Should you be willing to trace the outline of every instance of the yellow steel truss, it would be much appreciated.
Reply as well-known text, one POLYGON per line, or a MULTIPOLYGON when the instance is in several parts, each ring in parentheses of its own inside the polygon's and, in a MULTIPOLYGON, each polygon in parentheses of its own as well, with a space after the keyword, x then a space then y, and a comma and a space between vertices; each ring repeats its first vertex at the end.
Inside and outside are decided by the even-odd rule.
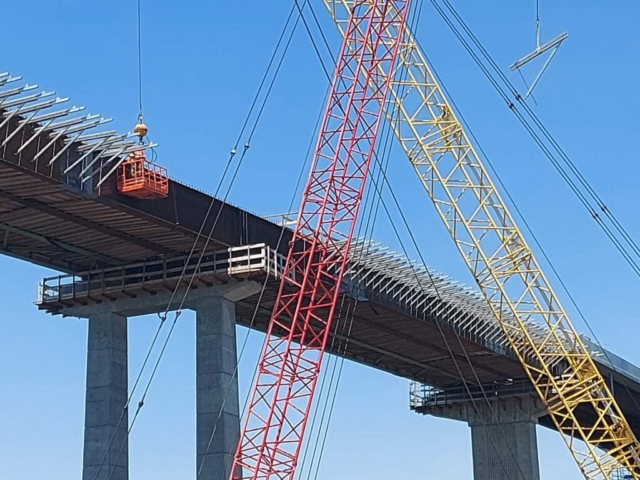
MULTIPOLYGON (((436 80, 424 56, 407 27, 401 45, 398 66, 402 73, 394 72, 389 103, 385 107, 387 118, 422 183, 493 311, 514 351, 547 408, 586 479, 603 479, 619 464, 640 480, 640 445, 607 385, 565 312, 472 145, 436 80), (547 326, 546 336, 535 336, 527 329, 531 322, 547 326), (577 410, 593 414, 589 425, 579 424, 577 410)), ((349 10, 358 0, 323 0, 339 29, 343 34, 349 10)))

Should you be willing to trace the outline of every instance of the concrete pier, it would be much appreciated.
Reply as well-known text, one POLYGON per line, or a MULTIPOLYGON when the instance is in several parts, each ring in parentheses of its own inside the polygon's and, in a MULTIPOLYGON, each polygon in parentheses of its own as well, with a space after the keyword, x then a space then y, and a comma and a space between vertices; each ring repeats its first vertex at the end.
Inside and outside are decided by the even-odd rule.
MULTIPOLYGON (((127 378, 127 319, 137 316, 164 312, 168 304, 171 311, 179 308, 184 291, 174 296, 169 291, 153 295, 147 295, 90 305, 76 305, 63 310, 65 315, 89 319, 89 328, 83 480, 128 480, 128 448, 127 435, 128 419, 125 412, 105 459, 106 453, 128 397, 127 378), (116 465, 119 449, 123 450, 116 465)), ((202 469, 197 480, 228 480, 240 433, 239 402, 238 398, 235 303, 260 291, 260 285, 253 282, 243 282, 192 290, 182 308, 196 311, 196 337, 197 437, 196 472, 202 469)))
POLYGON ((546 413, 544 407, 536 397, 531 395, 495 398, 489 397, 489 404, 484 399, 477 399, 474 405, 470 400, 448 402, 444 405, 435 405, 424 408, 423 413, 443 418, 467 422, 471 429, 474 480, 540 480, 536 429, 538 418, 546 413))
POLYGON ((238 392, 236 338, 235 305, 221 296, 198 299, 196 303, 196 341, 197 437, 197 465, 198 479, 207 480, 228 480, 240 434, 240 420, 238 392))
POLYGON ((544 412, 533 398, 519 398, 493 405, 493 411, 489 410, 488 405, 478 405, 479 412, 469 411, 468 422, 471 429, 474 475, 474 480, 540 480, 536 429, 538 416, 544 412))
POLYGON ((128 421, 127 414, 124 410, 128 395, 127 318, 116 313, 104 312, 89 317, 86 392, 83 480, 128 480, 128 442, 127 435, 128 421))

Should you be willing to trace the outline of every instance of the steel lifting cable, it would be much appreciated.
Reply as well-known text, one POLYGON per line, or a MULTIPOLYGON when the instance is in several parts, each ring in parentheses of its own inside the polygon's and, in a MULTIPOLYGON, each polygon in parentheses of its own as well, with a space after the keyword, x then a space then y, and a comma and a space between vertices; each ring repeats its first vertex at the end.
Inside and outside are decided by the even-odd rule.
POLYGON ((137 0, 137 36, 138 58, 138 86, 139 108, 139 115, 142 116, 143 107, 142 100, 142 91, 143 87, 142 78, 142 48, 141 25, 141 0, 137 0))
MULTIPOLYGON (((284 59, 291 43, 292 35, 291 35, 278 65, 250 132, 249 138, 244 147, 241 157, 236 166, 219 210, 208 235, 201 253, 198 258, 198 260, 195 270, 197 272, 205 255, 208 246, 213 236, 214 231, 237 175, 250 146, 250 142, 256 130, 271 92, 281 68, 284 59)), ((134 426, 146 398, 146 396, 152 383, 174 329, 185 303, 192 284, 195 279, 195 275, 192 275, 187 286, 184 294, 176 313, 174 320, 163 345, 153 370, 132 421, 129 429, 129 433, 134 426)), ((210 213, 215 202, 215 196, 212 200, 208 213, 210 213)), ((123 443, 117 457, 118 459, 121 454, 126 443, 123 443)), ((236 152, 234 148, 231 153, 232 159, 236 152)), ((203 222, 203 227, 208 219, 208 215, 203 222)), ((299 18, 294 25, 294 32, 298 22, 299 18)), ((178 283, 176 289, 179 287, 180 283, 178 283)), ((194 244, 197 244, 197 238, 194 244)), ((222 185, 223 178, 220 183, 222 185)), ((170 302, 168 308, 170 308, 170 302)))
POLYGON ((488 63, 526 113, 577 179, 579 184, 588 192, 586 197, 572 179, 532 127, 517 109, 516 105, 484 64, 435 0, 430 0, 435 8, 483 72, 490 82, 507 103, 510 108, 567 184, 618 251, 636 274, 640 277, 640 264, 633 256, 640 258, 640 247, 617 218, 609 209, 595 190, 531 108, 524 100, 482 44, 474 34, 464 20, 448 0, 442 1, 488 63), (604 221, 598 211, 611 221, 613 228, 622 236, 621 240, 604 221), (588 201, 587 195, 595 202, 595 207, 588 201), (624 243, 632 249, 631 254, 624 243))
MULTIPOLYGON (((318 478, 336 400, 338 389, 342 375, 345 358, 350 339, 359 300, 358 286, 355 291, 350 293, 355 299, 349 321, 345 318, 341 334, 341 339, 334 357, 335 361, 331 370, 327 397, 323 406, 318 433, 318 437, 314 445, 309 471, 309 479, 314 469, 313 478, 318 478)), ((370 205, 364 210, 368 212, 366 223, 361 221, 357 238, 365 240, 373 236, 382 198, 382 192, 378 192, 370 187, 367 192, 367 198, 364 205, 370 205), (361 234, 363 224, 365 233, 361 234)), ((391 140, 393 135, 392 121, 385 121, 386 135, 382 134, 384 141, 378 149, 383 155, 374 152, 375 161, 374 166, 379 168, 377 174, 371 175, 371 183, 376 184, 380 182, 380 178, 385 172, 390 160, 393 143, 391 140)), ((417 8, 414 7, 413 16, 409 21, 410 29, 414 32, 422 9, 423 3, 419 0, 417 8)), ((366 247, 361 245, 356 263, 360 263, 365 256, 369 254, 371 243, 367 243, 366 247)), ((408 69, 404 68, 400 80, 402 87, 400 97, 409 86, 405 81, 408 76, 408 69)), ((328 43, 324 34, 318 23, 312 6, 312 11, 325 45, 328 47, 328 43)), ((338 324, 334 327, 337 331, 338 324)), ((323 383, 326 379, 327 371, 323 383)))
MULTIPOLYGON (((132 399, 165 323, 169 312, 181 285, 185 277, 192 257, 203 234, 205 226, 210 216, 217 197, 232 164, 242 137, 249 123, 250 118, 258 104, 258 100, 270 73, 285 34, 289 27, 294 10, 292 8, 286 21, 259 87, 235 144, 231 151, 220 181, 213 196, 183 269, 164 312, 160 316, 160 322, 157 329, 125 406, 96 475, 96 480, 105 461, 116 434, 127 412, 132 399)), ((174 321, 157 361, 144 393, 138 405, 134 419, 128 429, 129 434, 143 405, 149 388, 172 333, 193 281, 192 277, 175 316, 174 321)), ((291 37, 290 37, 280 60, 253 126, 248 140, 251 140, 261 117, 286 54, 290 45, 291 37)), ((217 216, 209 232, 205 245, 209 244, 228 195, 242 163, 249 148, 249 142, 247 142, 240 159, 237 164, 231 181, 228 187, 217 216)), ((199 255, 198 268, 206 251, 206 246, 199 255)), ((118 459, 121 454, 126 443, 125 441, 118 452, 118 459)), ((142 106, 142 95, 140 89, 140 106, 142 106)), ((138 65, 141 69, 141 61, 138 65)))
MULTIPOLYGON (((526 220, 486 154, 473 133, 463 118, 463 122, 493 173, 510 201, 523 224, 542 254, 554 274, 558 280, 563 290, 592 335, 596 345, 598 346, 609 363, 613 371, 620 374, 621 373, 611 360, 610 355, 603 347, 590 323, 578 305, 575 299, 569 290, 565 282, 552 262, 530 226, 526 220)), ((443 11, 431 0, 434 5, 442 17, 452 30, 453 32, 473 58, 492 84, 496 83, 494 86, 502 96, 504 92, 497 83, 494 78, 481 63, 481 61, 462 37, 443 11)), ((593 195, 601 203, 603 211, 610 212, 600 198, 580 173, 573 163, 537 117, 523 101, 522 103, 525 109, 530 111, 532 116, 542 129, 546 131, 548 136, 556 145, 556 149, 561 151, 566 158, 567 162, 571 164, 577 173, 589 187, 593 195)), ((634 262, 626 252, 622 251, 619 242, 600 220, 596 213, 594 217, 605 231, 610 240, 614 243, 620 252, 630 262, 634 262)), ((470 29, 465 23, 467 33, 473 37, 483 50, 485 56, 490 58, 494 65, 494 69, 499 70, 495 62, 470 29)), ((638 249, 635 243, 619 223, 613 214, 610 216, 619 227, 619 231, 623 230, 630 242, 638 249)), ((624 385, 625 389, 632 399, 635 407, 640 413, 640 403, 635 399, 627 385, 624 385)), ((521 116, 516 115, 520 120, 528 131, 530 127, 521 116)), ((530 132, 541 148, 545 148, 538 140, 534 133, 530 132)), ((456 105, 452 102, 458 113, 460 116, 460 112, 456 105)), ((465 22, 456 12, 460 22, 465 22)), ((517 95, 515 89, 513 94, 517 95)), ((508 82, 508 78, 503 81, 508 82)), ((451 5, 449 9, 453 9, 451 5)), ((516 110, 512 109, 516 114, 516 110)))
MULTIPOLYGON (((317 480, 322 457, 326 443, 328 428, 335 404, 337 392, 337 388, 342 372, 342 368, 344 361, 344 356, 341 356, 339 362, 340 366, 338 372, 336 387, 333 392, 333 397, 330 403, 329 410, 329 417, 326 424, 322 441, 320 445, 319 456, 316 466, 314 478, 317 480)), ((489 401, 483 385, 480 382, 475 367, 471 361, 467 351, 458 334, 455 332, 458 341, 477 383, 490 410, 493 411, 493 406, 489 401)), ((481 423, 486 426, 485 420, 479 413, 479 409, 475 400, 471 397, 469 388, 465 379, 461 372, 458 362, 452 350, 449 346, 448 341, 440 327, 440 333, 445 343, 449 349, 449 353, 455 365, 461 380, 465 386, 474 405, 476 411, 481 419, 481 423)), ((378 194, 376 198, 380 199, 377 206, 382 204, 393 227, 396 234, 402 243, 394 221, 390 214, 382 195, 383 186, 379 187, 379 177, 377 183, 372 177, 372 183, 375 189, 378 194)), ((379 172, 383 177, 386 183, 388 183, 385 172, 387 167, 381 163, 379 156, 376 154, 374 157, 376 161, 375 165, 380 167, 379 172)), ((438 288, 430 274, 422 257, 422 262, 429 275, 430 280, 438 296, 442 300, 439 294, 438 288)), ((411 234, 415 248, 419 251, 416 240, 411 231, 407 221, 403 216, 404 224, 411 234)), ((346 343, 344 349, 345 352, 350 337, 351 327, 353 324, 353 316, 349 326, 349 331, 346 337, 346 343)), ((493 449, 497 451, 497 445, 491 433, 489 439, 493 449)), ((401 212, 397 199, 389 186, 397 207, 400 212, 401 212)), ((518 464, 517 468, 521 477, 525 477, 518 464)), ((502 460, 500 460, 501 468, 506 471, 506 468, 502 460)), ((421 289, 423 288, 415 270, 414 271, 421 289)), ((404 255, 408 258, 408 254, 403 244, 404 255)), ((511 456, 515 459, 515 453, 510 449, 511 456)), ((360 255, 364 255, 364 249, 361 249, 360 255)), ((312 464, 316 453, 314 448, 314 453, 312 459, 312 464)), ((331 375, 335 375, 335 368, 331 375)), ((355 307, 352 314, 355 315, 355 307)), ((334 367, 338 364, 335 362, 334 367)), ((320 29, 322 34, 324 39, 324 35, 320 29)), ((327 44, 325 38, 325 45, 327 44)), ((322 413, 324 417, 325 412, 322 413)), ((419 14, 416 18, 419 18, 419 14)), ((377 216, 377 212, 374 214, 377 216)))
MULTIPOLYGON (((322 379, 316 404, 313 413, 308 437, 300 466, 302 476, 307 463, 307 458, 312 446, 313 448, 308 475, 311 476, 316 457, 319 453, 316 471, 317 476, 323 452, 329 425, 341 376, 344 357, 348 346, 358 302, 357 294, 353 305, 348 305, 346 311, 343 315, 346 296, 342 297, 337 317, 338 321, 334 323, 331 343, 329 350, 335 353, 327 360, 327 367, 322 370, 322 379), (320 423, 316 430, 319 409, 321 408, 320 423), (325 422, 329 405, 331 405, 326 423, 325 422), (327 391, 324 399, 325 387, 327 391), (320 444, 320 437, 324 438, 320 444), (327 387, 327 378, 330 382, 327 387), (339 342, 336 348, 336 341, 339 342)), ((373 230, 377 213, 377 206, 373 224, 371 220, 374 210, 373 205, 376 199, 371 190, 368 190, 364 201, 365 209, 369 214, 366 222, 360 222, 356 238, 361 238, 363 227, 365 231, 364 238, 368 238, 373 230)), ((299 9, 308 35, 330 86, 331 82, 330 69, 326 66, 316 42, 306 20, 303 11, 299 9)), ((334 66, 336 61, 332 54, 325 35, 318 23, 312 3, 309 6, 325 46, 334 66)), ((382 151, 389 153, 391 146, 390 140, 392 129, 387 125, 388 126, 386 137, 382 151)), ((359 256, 361 260, 365 253, 364 248, 360 248, 359 256)))
MULTIPOLYGON (((545 259, 561 286, 573 306, 593 337, 597 346, 599 346, 614 371, 620 373, 611 360, 608 353, 602 346, 595 332, 562 278, 528 222, 522 213, 518 205, 500 176, 480 142, 473 131, 447 88, 435 70, 432 70, 434 77, 444 91, 466 131, 470 136, 501 188, 504 193, 513 207, 518 217, 545 259)), ((628 386, 624 384, 626 390, 640 414, 640 405, 631 392, 628 386)), ((429 63, 428 57, 425 53, 425 57, 429 63)))
MULTIPOLYGON (((444 300, 426 262, 413 232, 406 218, 393 189, 386 175, 382 179, 387 186, 392 198, 413 245, 418 254, 420 264, 427 274, 430 283, 436 294, 437 300, 444 304, 444 300)), ((444 333, 440 317, 434 313, 435 322, 439 332, 465 390, 481 423, 485 427, 489 426, 481 413, 476 400, 470 390, 468 381, 463 374, 458 361, 449 342, 444 333)), ((454 335, 465 359, 488 407, 490 412, 494 411, 493 405, 490 401, 483 385, 480 381, 476 369, 458 332, 453 330, 454 335)), ((400 244, 401 249, 406 258, 409 258, 408 252, 384 199, 382 204, 394 232, 400 244)), ((418 285, 419 290, 427 297, 427 294, 414 264, 410 262, 410 267, 418 285)), ((527 480, 519 465, 513 447, 508 445, 509 455, 514 459, 519 475, 523 480, 527 480)), ((488 437, 492 448, 496 453, 500 453, 494 438, 495 434, 488 430, 488 437)), ((510 475, 502 459, 502 455, 497 455, 500 459, 500 465, 506 475, 510 475)), ((425 311, 430 307, 425 306, 425 311)))
MULTIPOLYGON (((319 468, 332 415, 335 400, 342 373, 342 366, 344 362, 359 301, 360 300, 356 290, 342 296, 339 314, 333 327, 331 346, 329 350, 333 352, 327 363, 327 367, 323 369, 323 376, 312 420, 309 437, 302 460, 300 464, 301 474, 305 467, 308 455, 313 444, 313 451, 310 458, 308 476, 310 478, 316 462, 316 477, 319 468), (348 305, 345 314, 342 314, 347 295, 355 299, 352 304, 348 305), (313 437, 314 428, 319 416, 319 425, 313 437), (321 398, 326 388, 324 402, 321 398), (318 410, 322 410, 320 416, 318 410)), ((369 187, 364 201, 363 216, 367 217, 366 221, 359 222, 357 233, 354 238, 359 239, 367 239, 372 235, 377 217, 377 205, 381 199, 375 196, 369 187)), ((381 131, 381 136, 386 138, 381 149, 388 165, 392 143, 390 141, 392 130, 385 121, 386 134, 381 131)), ((357 264, 366 256, 364 246, 359 246, 357 264)), ((379 176, 380 172, 372 172, 371 177, 379 176)))
MULTIPOLYGON (((457 359, 444 333, 440 324, 439 318, 435 318, 438 326, 441 336, 446 346, 460 378, 466 389, 472 401, 475 410, 484 426, 487 426, 485 419, 480 414, 476 401, 471 394, 467 381, 463 375, 457 359)), ((400 207, 397 199, 389 183, 385 173, 386 169, 377 154, 374 154, 375 164, 379 167, 379 171, 388 186, 398 210, 401 214, 406 228, 410 233, 415 249, 420 252, 416 240, 400 207)), ((489 400, 483 385, 479 380, 476 370, 458 333, 454 332, 466 360, 476 380, 476 383, 480 389, 490 411, 493 411, 493 407, 489 400)), ((382 204, 395 233, 399 240, 405 255, 408 259, 408 253, 399 235, 397 228, 393 219, 382 196, 383 185, 381 186, 374 180, 372 175, 371 180, 380 201, 378 205, 382 204)), ((320 465, 326 442, 328 427, 334 408, 337 391, 336 388, 331 402, 329 412, 329 416, 320 449, 320 455, 316 467, 314 479, 317 479, 320 465)), ((439 300, 442 301, 438 288, 421 254, 420 255, 422 264, 427 272, 431 283, 439 300)), ((493 434, 489 434, 489 440, 493 449, 497 452, 498 450, 493 434)), ((411 265, 412 270, 421 289, 424 294, 424 289, 415 269, 413 265, 411 265)), ((520 467, 515 461, 520 478, 526 479, 520 467)), ((344 359, 342 356, 338 376, 338 383, 341 375, 344 359)), ((321 28, 319 28, 326 46, 328 47, 328 43, 321 28)), ((347 337, 347 344, 350 337, 351 329, 353 322, 353 316, 347 337)), ((513 459, 516 459, 515 452, 509 447, 509 452, 513 459)), ((503 470, 508 473, 503 461, 501 458, 500 465, 503 470)), ((423 4, 421 2, 416 19, 418 18, 423 4)), ((361 249, 361 256, 365 250, 361 249)), ((324 68, 325 72, 329 69, 324 68)), ((322 58, 319 55, 321 63, 322 58)), ((318 52, 317 48, 314 49, 318 52)))
MULTIPOLYGON (((303 178, 311 159, 311 151, 313 147, 315 138, 315 133, 320 124, 324 110, 321 108, 319 112, 305 156, 305 162, 303 162, 287 212, 289 212, 293 209, 301 184, 303 178)), ((249 333, 245 338, 242 346, 240 350, 238 361, 232 375, 231 383, 237 375, 239 364, 244 355, 250 334, 262 302, 268 279, 264 280, 252 317, 249 327, 249 333)), ((198 469, 196 478, 199 478, 202 472, 219 423, 230 392, 230 387, 227 387, 224 396, 222 404, 208 440, 203 459, 198 469)), ((280 235, 277 242, 276 251, 279 249, 286 227, 286 222, 283 221, 280 235)), ((241 416, 244 415, 249 399, 248 395, 241 411, 241 416)), ((254 381, 257 370, 254 370, 253 378, 251 384, 254 381)), ((328 96, 328 89, 326 95, 328 96)))
MULTIPOLYGON (((553 165, 583 206, 584 206, 619 252, 631 267, 636 274, 640 276, 640 266, 626 250, 620 241, 589 203, 588 199, 584 195, 578 188, 555 158, 549 149, 526 120, 506 93, 491 74, 481 60, 458 31, 455 26, 438 5, 431 0, 437 10, 458 39, 462 44, 484 74, 518 119, 534 141, 547 157, 553 165)), ((617 219, 615 223, 621 228, 617 219)), ((516 96, 520 95, 514 90, 516 96)), ((626 238, 630 238, 627 233, 626 238)), ((523 103, 526 109, 528 107, 523 103)))
MULTIPOLYGON (((360 302, 359 289, 356 285, 355 291, 350 292, 351 296, 355 298, 350 313, 348 311, 344 319, 341 332, 337 332, 338 324, 335 325, 334 339, 340 334, 340 342, 336 349, 333 366, 330 375, 327 397, 322 409, 318 438, 314 445, 310 463, 309 474, 311 479, 311 471, 315 470, 313 478, 317 479, 326 445, 326 441, 332 417, 338 390, 342 375, 345 358, 349 343, 357 309, 360 302), (318 443, 321 436, 322 440, 318 443)), ((370 199, 365 200, 365 205, 370 205, 363 210, 368 213, 366 223, 360 223, 357 239, 362 239, 366 242, 373 234, 378 216, 379 206, 382 200, 381 195, 375 195, 375 191, 369 187, 367 195, 370 199)), ((386 137, 380 149, 382 153, 382 162, 374 162, 374 167, 378 166, 378 171, 371 175, 372 183, 376 181, 372 179, 377 175, 379 182, 382 168, 387 168, 391 155, 393 131, 389 123, 385 121, 386 137)), ((369 241, 366 245, 359 246, 358 258, 355 263, 359 263, 369 254, 371 245, 369 241)), ((328 370, 325 375, 329 374, 328 370)))

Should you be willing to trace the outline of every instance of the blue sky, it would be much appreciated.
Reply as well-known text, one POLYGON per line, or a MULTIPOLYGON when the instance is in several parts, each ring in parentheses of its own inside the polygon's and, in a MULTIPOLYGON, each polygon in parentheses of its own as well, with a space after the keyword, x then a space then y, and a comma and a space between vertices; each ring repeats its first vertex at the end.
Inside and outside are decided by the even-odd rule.
MULTIPOLYGON (((270 2, 176 2, 144 0, 144 109, 152 140, 159 142, 159 160, 176 178, 211 192, 215 189, 292 1, 270 2)), ((436 14, 429 2, 425 2, 417 34, 435 67, 605 347, 639 365, 637 342, 637 278, 617 255, 436 14)), ((637 94, 640 5, 631 1, 541 1, 543 39, 566 30, 571 34, 536 92, 536 111, 635 238, 640 238, 640 226, 636 207, 640 164, 634 143, 639 125, 640 100, 637 94)), ((47 317, 34 307, 38 281, 52 272, 0 256, 0 294, 3 298, 0 344, 0 479, 70 479, 81 475, 86 332, 85 321, 47 317)), ((115 128, 129 131, 137 115, 135 1, 33 0, 29 2, 1 2, 0 23, 4 35, 0 69, 23 77, 113 119, 115 128)), ((406 381, 356 365, 346 363, 320 476, 337 480, 405 478, 472 478, 469 429, 463 424, 418 416, 409 411, 406 381)), ((279 213, 287 209, 327 84, 304 30, 298 30, 229 200, 259 214, 279 213)), ((179 479, 195 477, 195 371, 193 315, 184 314, 130 440, 131 478, 179 479)), ((454 4, 504 69, 534 46, 533 1, 513 2, 502 0, 475 2, 456 0, 454 4)), ((388 174, 429 265, 469 283, 465 266, 397 147, 393 151, 388 174)), ((542 478, 581 478, 557 433, 538 429, 542 478)), ((130 321, 130 378, 136 375, 158 320, 144 316, 130 321)), ((241 362, 240 381, 245 396, 262 338, 253 332, 241 362)), ((374 238, 398 248, 398 242, 384 217, 377 224, 374 238)), ((339 39, 319 0, 312 0, 334 49, 339 39)), ((574 320, 580 332, 587 330, 580 321, 574 320)))

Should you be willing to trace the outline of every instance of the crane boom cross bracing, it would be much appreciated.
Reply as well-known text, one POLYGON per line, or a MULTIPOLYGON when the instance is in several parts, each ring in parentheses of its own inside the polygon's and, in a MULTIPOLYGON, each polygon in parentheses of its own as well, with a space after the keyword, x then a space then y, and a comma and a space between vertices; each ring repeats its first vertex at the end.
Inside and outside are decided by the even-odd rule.
POLYGON ((293 479, 300 449, 326 344, 332 324, 342 278, 373 153, 383 106, 387 100, 391 74, 394 70, 400 40, 409 7, 409 0, 357 0, 351 5, 343 41, 311 169, 271 318, 238 448, 231 471, 231 479, 293 479))
MULTIPOLYGON (((398 70, 404 68, 403 76, 394 76, 391 83, 391 99, 384 107, 386 116, 417 174, 499 322, 513 350, 546 406, 586 479, 605 479, 618 464, 624 466, 636 479, 640 479, 640 445, 602 376, 569 319, 471 143, 449 104, 409 28, 405 25, 400 48, 398 70), (590 425, 580 425, 575 411, 581 407, 591 408, 594 420, 590 425), (535 336, 527 326, 533 322, 547 326, 547 335, 535 336), (576 438, 584 441, 586 452, 575 443, 576 438)), ((343 34, 346 15, 354 0, 323 0, 339 29, 343 34)))

